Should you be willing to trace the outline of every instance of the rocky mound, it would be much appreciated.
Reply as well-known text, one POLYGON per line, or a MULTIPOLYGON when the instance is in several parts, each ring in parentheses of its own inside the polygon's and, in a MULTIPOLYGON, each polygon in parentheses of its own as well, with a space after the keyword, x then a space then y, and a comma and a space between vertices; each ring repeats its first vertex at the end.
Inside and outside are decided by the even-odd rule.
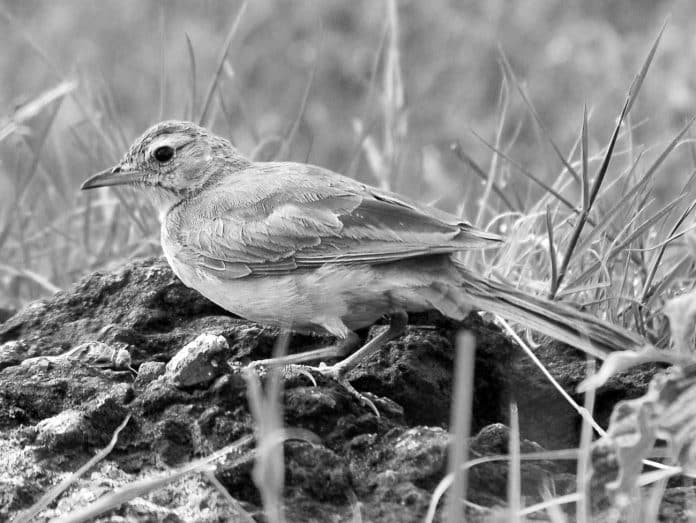
MULTIPOLYGON (((127 414, 132 414, 113 451, 41 515, 42 520, 69 512, 120 486, 202 457, 255 431, 240 368, 251 360, 270 357, 279 331, 234 317, 177 281, 164 260, 149 259, 130 264, 113 273, 94 273, 69 290, 26 307, 0 325, 0 519, 10 518, 34 504, 42 494, 104 447, 127 414)), ((432 313, 412 317, 407 332, 350 373, 350 382, 361 392, 368 393, 380 411, 378 418, 333 381, 321 378, 316 388, 303 375, 286 381, 283 396, 285 426, 313 431, 316 441, 289 440, 285 444, 285 510, 288 521, 348 521, 358 506, 364 521, 422 521, 433 490, 446 472, 455 335, 460 328, 474 332, 477 342, 471 455, 506 454, 508 442, 507 415, 511 400, 519 405, 523 452, 574 447, 578 443, 580 419, 529 360, 498 329, 475 314, 459 325, 432 313)), ((233 519, 236 511, 204 475, 195 473, 110 511, 112 515, 152 521, 216 521, 233 519)), ((253 458, 224 460, 216 464, 215 476, 247 512, 261 517, 261 497, 251 478, 253 458)), ((551 481, 557 495, 574 490, 573 462, 522 462, 523 495, 538 500, 542 482, 551 481)), ((506 504, 507 466, 493 463, 473 468, 469 475, 470 501, 488 507, 506 504)), ((584 356, 551 343, 537 350, 547 367, 567 390, 573 390, 584 374, 584 356)), ((642 394, 650 374, 634 373, 615 379, 598 393, 596 418, 604 424, 616 400, 642 394)), ((288 350, 298 352, 330 343, 331 338, 294 335, 288 350)))

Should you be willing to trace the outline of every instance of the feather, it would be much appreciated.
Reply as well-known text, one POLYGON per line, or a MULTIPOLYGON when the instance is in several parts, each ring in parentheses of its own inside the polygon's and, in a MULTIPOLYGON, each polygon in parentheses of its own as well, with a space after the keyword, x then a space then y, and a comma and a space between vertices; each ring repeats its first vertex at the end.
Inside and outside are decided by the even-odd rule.
POLYGON ((206 191, 203 198, 192 198, 183 205, 175 207, 167 217, 168 232, 190 255, 202 257, 208 261, 200 266, 220 275, 220 262, 234 267, 227 277, 243 277, 249 274, 283 274, 328 264, 382 264, 410 258, 488 247, 501 241, 498 236, 479 230, 455 216, 417 203, 392 193, 381 191, 319 167, 292 163, 255 164, 240 176, 222 177, 213 191, 206 191), (251 272, 239 270, 236 264, 241 264, 251 272))

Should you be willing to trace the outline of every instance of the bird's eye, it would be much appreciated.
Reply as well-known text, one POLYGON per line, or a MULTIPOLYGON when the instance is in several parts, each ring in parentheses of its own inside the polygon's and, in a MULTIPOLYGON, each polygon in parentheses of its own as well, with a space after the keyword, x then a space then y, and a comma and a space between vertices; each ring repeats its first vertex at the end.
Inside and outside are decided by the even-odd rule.
POLYGON ((161 146, 154 151, 153 155, 156 160, 161 163, 165 163, 169 161, 173 158, 175 152, 173 148, 169 146, 161 146))

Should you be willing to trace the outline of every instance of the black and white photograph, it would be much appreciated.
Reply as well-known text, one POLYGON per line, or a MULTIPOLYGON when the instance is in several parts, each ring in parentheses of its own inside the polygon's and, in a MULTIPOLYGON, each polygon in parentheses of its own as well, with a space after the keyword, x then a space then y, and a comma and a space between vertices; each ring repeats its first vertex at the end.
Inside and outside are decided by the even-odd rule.
POLYGON ((0 0, 0 522, 477 523, 696 522, 696 4, 691 0, 428 0, 0 0))

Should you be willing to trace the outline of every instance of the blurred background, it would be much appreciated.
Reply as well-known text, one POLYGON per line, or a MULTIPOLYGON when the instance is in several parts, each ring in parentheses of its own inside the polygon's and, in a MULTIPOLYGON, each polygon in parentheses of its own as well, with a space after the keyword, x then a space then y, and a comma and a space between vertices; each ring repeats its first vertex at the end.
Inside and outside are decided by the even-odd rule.
MULTIPOLYGON (((484 227, 501 209, 478 209, 484 185, 472 162, 487 173, 494 159, 491 143, 528 171, 552 183, 563 168, 518 91, 524 89, 551 138, 566 155, 579 138, 585 103, 590 115, 590 147, 598 153, 608 139, 630 85, 666 18, 667 27, 631 119, 630 133, 621 147, 644 148, 646 156, 657 155, 694 112, 696 91, 696 4, 691 0, 488 1, 264 0, 250 1, 236 30, 231 33, 241 2, 231 1, 5 1, 0 2, 0 191, 0 307, 12 308, 67 286, 93 270, 117 266, 131 257, 159 253, 159 233, 155 213, 126 190, 80 193, 79 185, 88 175, 114 164, 144 129, 162 119, 198 119, 206 105, 206 124, 232 140, 242 152, 257 159, 287 159, 318 164, 464 215, 484 227), (506 56, 518 83, 505 74, 501 56, 506 56), (233 36, 225 56, 227 36, 233 36)), ((690 148, 680 147, 669 159, 655 184, 655 196, 665 202, 692 173, 690 148)), ((508 166, 500 171, 499 185, 523 208, 539 188, 508 166)))

